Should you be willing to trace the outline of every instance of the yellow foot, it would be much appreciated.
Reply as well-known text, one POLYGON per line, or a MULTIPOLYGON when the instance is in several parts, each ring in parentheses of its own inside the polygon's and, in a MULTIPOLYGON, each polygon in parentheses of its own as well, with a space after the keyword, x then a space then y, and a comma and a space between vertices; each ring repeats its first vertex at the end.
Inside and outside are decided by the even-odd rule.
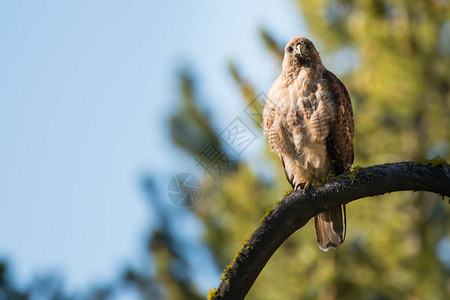
POLYGON ((304 189, 307 190, 308 190, 309 186, 310 188, 311 182, 309 181, 308 180, 305 184, 304 189))

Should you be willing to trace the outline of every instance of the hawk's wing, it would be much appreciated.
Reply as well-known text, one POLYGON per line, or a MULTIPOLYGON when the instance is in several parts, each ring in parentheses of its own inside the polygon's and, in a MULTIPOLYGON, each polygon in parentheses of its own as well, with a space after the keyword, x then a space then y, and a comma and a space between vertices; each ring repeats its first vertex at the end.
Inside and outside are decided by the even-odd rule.
POLYGON ((269 90, 266 100, 263 112, 263 133, 266 138, 268 138, 269 144, 272 150, 273 151, 277 149, 276 142, 280 137, 275 136, 272 130, 272 127, 277 118, 278 110, 276 102, 279 97, 278 93, 280 88, 280 80, 281 79, 277 78, 269 90))
MULTIPOLYGON (((353 144, 354 122, 351 102, 350 97, 344 85, 332 72, 325 70, 323 76, 335 107, 335 117, 330 126, 329 134, 327 137, 327 153, 330 160, 333 170, 336 175, 344 172, 350 171, 354 156, 353 144)), ((314 222, 316 237, 319 247, 326 252, 329 248, 335 248, 344 242, 346 233, 346 216, 345 205, 332 207, 325 211, 320 213, 314 217, 314 222)))
POLYGON ((327 138, 327 150, 333 165, 335 174, 338 174, 350 171, 354 156, 353 143, 354 123, 351 100, 346 88, 344 85, 332 72, 325 70, 323 77, 326 81, 334 102, 336 109, 336 117, 330 127, 329 135, 327 138))

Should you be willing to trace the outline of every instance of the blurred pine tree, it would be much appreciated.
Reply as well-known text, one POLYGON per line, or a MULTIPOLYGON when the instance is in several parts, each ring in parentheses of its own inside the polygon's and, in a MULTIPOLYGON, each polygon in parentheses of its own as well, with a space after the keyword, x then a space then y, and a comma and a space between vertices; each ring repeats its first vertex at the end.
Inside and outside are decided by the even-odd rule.
MULTIPOLYGON (((359 63, 354 70, 340 76, 348 88, 353 101, 356 123, 355 148, 355 163, 364 165, 421 158, 438 154, 448 160, 450 156, 450 82, 449 35, 448 24, 450 10, 446 1, 390 1, 332 0, 310 1, 297 1, 313 33, 312 40, 321 46, 322 57, 347 47, 356 51, 359 63)), ((437 256, 437 243, 449 236, 449 208, 437 196, 421 193, 400 193, 369 200, 359 201, 348 206, 349 225, 346 243, 336 251, 322 253, 316 245, 312 228, 306 228, 295 234, 277 251, 259 277, 249 294, 248 299, 443 299, 450 297, 450 271, 437 256)), ((205 223, 207 230, 205 240, 222 266, 227 264, 255 228, 265 209, 272 206, 289 188, 276 155, 269 155, 276 172, 273 182, 268 184, 254 174, 242 160, 236 172, 227 173, 215 184, 205 182, 203 205, 194 206, 194 211, 205 223)), ((241 91, 245 101, 250 104, 257 94, 251 84, 242 75, 235 63, 229 63, 229 70, 241 91)), ((283 47, 263 28, 261 36, 268 50, 277 60, 281 60, 280 51, 283 47)), ((176 115, 174 119, 188 127, 197 122, 196 109, 192 108, 176 115)), ((200 139, 198 130, 183 136, 190 141, 218 140, 218 134, 208 129, 200 139)), ((181 128, 172 122, 173 136, 181 135, 181 128)), ((189 105, 196 106, 197 102, 188 100, 189 105)), ((202 128, 213 128, 205 123, 202 128)))

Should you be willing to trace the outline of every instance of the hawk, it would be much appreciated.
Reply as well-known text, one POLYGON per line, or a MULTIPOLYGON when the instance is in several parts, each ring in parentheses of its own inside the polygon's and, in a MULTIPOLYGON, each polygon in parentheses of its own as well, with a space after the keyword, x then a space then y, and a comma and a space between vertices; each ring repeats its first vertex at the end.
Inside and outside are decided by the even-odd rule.
MULTIPOLYGON (((295 37, 289 41, 285 49, 281 75, 275 80, 268 93, 263 115, 264 136, 268 139, 271 149, 277 152, 282 162, 287 179, 295 190, 307 188, 313 181, 325 176, 331 172, 335 175, 350 171, 354 156, 353 145, 354 123, 351 101, 348 93, 343 83, 331 72, 326 69, 321 60, 320 55, 311 41, 303 37, 295 37)), ((345 205, 339 205, 320 213, 314 217, 315 232, 318 245, 323 251, 338 247, 345 241, 346 221, 345 205)))

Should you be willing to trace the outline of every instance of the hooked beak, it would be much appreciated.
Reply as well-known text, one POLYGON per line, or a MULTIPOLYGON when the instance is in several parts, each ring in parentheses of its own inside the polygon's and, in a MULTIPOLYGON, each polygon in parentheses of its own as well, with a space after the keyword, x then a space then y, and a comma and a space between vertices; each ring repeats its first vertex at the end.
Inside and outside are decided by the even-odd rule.
POLYGON ((298 54, 301 58, 302 56, 302 45, 300 44, 299 43, 296 47, 296 54, 298 54))

